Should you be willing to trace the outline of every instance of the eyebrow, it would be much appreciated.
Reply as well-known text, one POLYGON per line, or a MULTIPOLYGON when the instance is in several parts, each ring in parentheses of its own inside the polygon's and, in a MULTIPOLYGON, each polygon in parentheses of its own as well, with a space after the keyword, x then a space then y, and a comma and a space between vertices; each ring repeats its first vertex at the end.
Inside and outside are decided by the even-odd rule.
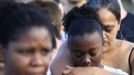
POLYGON ((52 51, 52 48, 40 48, 47 51, 52 51))
POLYGON ((36 48, 32 48, 30 47, 28 48, 16 48, 17 51, 27 51, 34 50, 36 48))
POLYGON ((73 51, 77 51, 82 52, 78 49, 72 49, 73 51))

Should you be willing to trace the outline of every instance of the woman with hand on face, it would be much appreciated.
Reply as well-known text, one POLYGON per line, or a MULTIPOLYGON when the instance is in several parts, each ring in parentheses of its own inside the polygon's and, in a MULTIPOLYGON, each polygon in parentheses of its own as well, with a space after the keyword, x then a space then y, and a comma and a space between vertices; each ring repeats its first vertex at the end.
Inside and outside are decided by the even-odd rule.
MULTIPOLYGON (((130 73, 134 72, 133 69, 134 65, 132 64, 134 61, 134 57, 133 59, 134 54, 132 48, 133 50, 134 44, 132 43, 124 40, 120 40, 116 39, 116 35, 118 31, 120 28, 121 17, 120 8, 119 2, 116 0, 89 0, 89 2, 80 8, 79 12, 84 15, 87 15, 92 12, 97 15, 97 17, 101 24, 103 28, 104 45, 102 57, 102 64, 116 68, 119 68, 126 72, 130 73)), ((72 62, 70 52, 67 47, 67 42, 65 42, 62 46, 54 60, 51 65, 51 70, 54 74, 55 75, 61 74, 63 69, 67 66, 65 65, 71 65, 72 67, 72 62), (59 71, 55 71, 55 67, 57 66, 60 65, 60 69, 57 70, 59 71)), ((93 69, 92 70, 97 73, 97 72, 101 70, 93 69)), ((78 11, 74 12, 77 13, 78 13, 78 11)))
POLYGON ((49 63, 50 63, 52 55, 53 52, 56 47, 55 34, 51 19, 47 11, 42 11, 39 7, 32 4, 11 3, 10 3, 6 3, 8 4, 6 5, 1 8, 0 9, 0 42, 2 46, 2 50, 3 54, 5 67, 4 68, 4 75, 46 75, 49 63))

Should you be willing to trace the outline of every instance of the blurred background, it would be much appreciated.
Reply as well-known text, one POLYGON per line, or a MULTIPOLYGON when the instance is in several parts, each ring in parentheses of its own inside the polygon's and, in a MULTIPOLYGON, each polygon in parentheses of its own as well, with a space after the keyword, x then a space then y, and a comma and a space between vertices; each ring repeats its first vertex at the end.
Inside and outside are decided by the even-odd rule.
POLYGON ((124 8, 129 12, 133 14, 134 14, 134 0, 122 0, 123 2, 124 8))

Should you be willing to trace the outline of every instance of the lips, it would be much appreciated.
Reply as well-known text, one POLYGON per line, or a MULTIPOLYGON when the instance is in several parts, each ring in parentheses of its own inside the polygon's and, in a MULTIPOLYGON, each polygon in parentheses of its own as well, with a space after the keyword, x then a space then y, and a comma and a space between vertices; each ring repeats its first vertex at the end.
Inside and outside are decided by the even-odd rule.
POLYGON ((32 73, 29 75, 46 75, 43 73, 32 73))
POLYGON ((31 75, 45 75, 45 71, 46 72, 48 71, 42 68, 31 68, 28 70, 28 74, 31 75))
POLYGON ((85 67, 91 67, 91 63, 83 63, 78 66, 85 67))

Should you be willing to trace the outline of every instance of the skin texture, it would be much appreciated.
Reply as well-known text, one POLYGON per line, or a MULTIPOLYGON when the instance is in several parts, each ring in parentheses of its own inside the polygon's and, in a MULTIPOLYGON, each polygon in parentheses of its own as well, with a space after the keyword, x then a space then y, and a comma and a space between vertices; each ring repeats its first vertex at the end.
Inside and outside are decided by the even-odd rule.
MULTIPOLYGON (((103 8, 103 9, 98 11, 98 13, 100 20, 102 23, 103 25, 104 23, 103 29, 104 27, 103 33, 104 39, 105 41, 102 58, 102 63, 108 66, 114 67, 116 68, 120 68, 126 72, 130 73, 128 60, 129 58, 130 52, 134 46, 134 44, 130 42, 124 40, 120 40, 116 39, 117 32, 120 28, 120 25, 113 14, 107 10, 103 8), (108 12, 106 13, 108 14, 103 13, 102 11, 108 12), (116 59, 115 57, 116 55, 116 59), (101 15, 102 14, 104 15, 101 15)), ((59 51, 60 54, 59 54, 55 57, 56 59, 52 62, 51 67, 52 73, 55 75, 61 75, 62 70, 66 68, 65 65, 68 65, 72 64, 72 60, 71 62, 70 60, 69 52, 65 44, 67 43, 65 41, 64 45, 62 45, 60 50, 59 51), (53 70, 57 69, 55 67, 59 66, 56 64, 62 61, 63 60, 67 62, 65 64, 63 63, 58 65, 62 68, 60 69, 58 69, 60 70, 56 72, 53 70), (61 53, 63 55, 60 55, 61 53), (64 67, 63 65, 64 64, 64 67)), ((105 74, 101 74, 103 75, 106 74, 103 71, 101 72, 105 74)), ((99 70, 94 70, 96 71, 99 73, 98 71, 101 71, 99 70)), ((131 58, 134 57, 134 55, 132 55, 131 58)), ((90 72, 95 72, 91 70, 90 72)), ((134 61, 130 62, 133 63, 134 63, 134 61)), ((133 66, 132 67, 132 69, 134 69, 133 66)), ((132 65, 134 64, 130 64, 132 65)))
POLYGON ((47 71, 49 63, 50 63, 53 51, 52 46, 50 34, 46 28, 44 27, 33 27, 28 30, 25 30, 19 34, 21 36, 17 37, 17 40, 9 41, 8 45, 5 47, 3 53, 4 51, 4 56, 5 70, 5 74, 3 75, 44 75, 47 71))
POLYGON ((105 70, 100 69, 102 68, 94 67, 76 67, 78 68, 74 67, 66 67, 68 68, 63 71, 63 75, 119 75, 121 74, 117 74, 109 72, 105 70))

